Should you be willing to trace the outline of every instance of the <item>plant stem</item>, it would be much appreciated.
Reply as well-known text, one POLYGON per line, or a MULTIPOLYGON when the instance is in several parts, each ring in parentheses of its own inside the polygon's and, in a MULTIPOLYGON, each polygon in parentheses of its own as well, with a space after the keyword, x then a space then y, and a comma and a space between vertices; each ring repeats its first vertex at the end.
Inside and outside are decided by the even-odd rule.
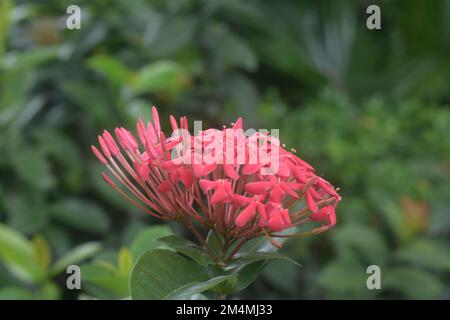
POLYGON ((245 238, 241 240, 235 247, 225 260, 225 264, 226 263, 232 260, 233 257, 239 250, 250 238, 245 238))
POLYGON ((204 247, 207 251, 210 256, 213 260, 215 263, 219 262, 219 260, 213 252, 201 234, 194 225, 193 223, 189 222, 186 225, 188 229, 192 232, 197 239, 204 247))

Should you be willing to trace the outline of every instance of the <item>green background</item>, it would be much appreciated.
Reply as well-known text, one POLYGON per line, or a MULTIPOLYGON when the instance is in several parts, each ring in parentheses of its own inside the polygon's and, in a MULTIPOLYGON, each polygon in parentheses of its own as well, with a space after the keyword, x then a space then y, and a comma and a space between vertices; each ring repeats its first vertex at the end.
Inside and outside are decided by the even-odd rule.
MULTIPOLYGON (((149 240, 169 233, 166 227, 147 228, 159 223, 119 198, 101 181, 101 166, 89 150, 99 132, 119 126, 133 128, 138 117, 151 120, 150 105, 158 105, 164 127, 168 129, 168 114, 187 115, 190 120, 203 120, 205 126, 220 127, 242 116, 247 127, 280 129, 281 140, 340 189, 343 199, 337 210, 337 227, 314 238, 290 239, 281 251, 303 265, 302 269, 282 261, 271 262, 259 279, 236 297, 261 299, 274 298, 301 299, 330 298, 353 299, 446 299, 450 298, 450 1, 304 1, 170 0, 24 1, 0 0, 0 298, 12 299, 25 298, 65 299, 84 298, 123 298, 128 296, 127 282, 130 265, 149 240), (82 291, 66 289, 65 265, 84 261, 82 291), (79 4, 82 13, 81 30, 66 30, 66 10, 69 4, 79 4), (381 30, 366 29, 366 6, 377 3, 381 9, 381 30), (380 265, 382 290, 368 290, 366 268, 372 264, 380 265)), ((173 230, 183 236, 183 231, 174 226, 173 230)))

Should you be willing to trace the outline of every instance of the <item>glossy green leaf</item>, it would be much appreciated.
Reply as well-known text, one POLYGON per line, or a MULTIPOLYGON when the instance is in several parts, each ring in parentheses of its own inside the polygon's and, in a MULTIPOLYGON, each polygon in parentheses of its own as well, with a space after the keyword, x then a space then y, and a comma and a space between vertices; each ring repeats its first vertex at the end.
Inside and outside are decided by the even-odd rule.
POLYGON ((75 198, 66 198, 64 201, 57 203, 53 206, 51 211, 53 216, 65 224, 87 232, 98 233, 104 233, 108 231, 110 227, 110 221, 108 216, 104 210, 100 206, 93 202, 87 200, 75 198))
POLYGON ((0 224, 0 260, 9 270, 13 274, 24 281, 33 282, 39 281, 44 275, 44 271, 41 266, 37 262, 34 254, 32 242, 16 231, 4 225, 0 224))
POLYGON ((23 149, 14 152, 13 156, 14 160, 13 162, 16 173, 27 183, 35 188, 42 189, 46 190, 52 188, 55 184, 55 178, 52 173, 50 164, 48 160, 42 153, 35 149, 23 149))
POLYGON ((160 299, 165 297, 175 290, 190 284, 207 281, 208 277, 204 269, 199 264, 172 251, 161 249, 154 249, 143 254, 138 260, 132 270, 130 280, 131 297, 134 299, 160 299))
POLYGON ((158 239, 172 234, 170 227, 166 225, 157 225, 148 227, 138 233, 138 234, 133 241, 131 245, 131 252, 134 258, 136 259, 145 252, 150 250, 156 248, 162 244, 158 240, 158 239))
POLYGON ((439 299, 445 288, 445 287, 435 275, 413 267, 395 267, 397 268, 390 269, 383 272, 381 281, 383 289, 387 289, 402 293, 406 299, 439 299))
POLYGON ((215 277, 203 282, 195 283, 188 284, 182 287, 175 290, 164 297, 163 299, 174 299, 172 300, 188 299, 194 295, 210 290, 214 290, 216 288, 220 285, 228 281, 232 281, 236 279, 236 275, 224 275, 222 276, 215 277))
POLYGON ((230 270, 242 267, 255 262, 263 260, 270 260, 274 259, 287 261, 301 267, 301 265, 288 257, 277 252, 261 252, 257 253, 247 253, 239 254, 226 266, 227 270, 230 270))
POLYGON ((55 275, 58 274, 67 268, 67 266, 81 263, 82 261, 91 257, 100 251, 101 245, 97 242, 89 242, 76 247, 64 255, 56 261, 51 270, 51 274, 55 275))
POLYGON ((120 273, 127 274, 129 273, 133 265, 133 257, 129 249, 124 247, 119 251, 118 258, 118 269, 120 273))
POLYGON ((184 84, 186 75, 181 65, 171 61, 159 61, 150 64, 142 68, 134 77, 131 84, 136 94, 139 94, 145 92, 155 92, 162 91, 177 92, 184 84))
POLYGON ((192 242, 174 235, 171 235, 158 239, 158 241, 171 248, 178 252, 188 256, 199 264, 203 266, 214 263, 214 262, 204 249, 192 242))
POLYGON ((81 266, 81 270, 83 285, 85 289, 96 297, 105 299, 118 298, 123 298, 129 296, 129 273, 120 272, 115 266, 106 261, 100 260, 96 260, 91 263, 85 264, 81 266))
POLYGON ((241 268, 239 268, 236 272, 238 276, 237 282, 233 288, 233 292, 238 292, 245 289, 257 279, 263 271, 267 264, 269 260, 261 260, 246 265, 241 268))
POLYGON ((433 269, 445 271, 450 271, 450 251, 447 244, 443 243, 438 240, 434 241, 426 239, 419 239, 398 250, 395 255, 398 260, 407 262, 413 264, 431 268, 433 269))
POLYGON ((346 246, 356 251, 361 255, 366 258, 369 263, 374 263, 380 265, 382 265, 387 258, 388 252, 387 244, 381 234, 376 229, 360 224, 350 223, 343 226, 337 230, 333 235, 334 238, 338 247, 346 246))
POLYGON ((43 270, 47 270, 49 267, 51 263, 52 257, 51 250, 48 243, 45 238, 41 235, 37 235, 32 238, 33 250, 34 255, 37 262, 42 268, 43 270))
POLYGON ((111 56, 105 55, 96 55, 88 60, 88 66, 92 69, 103 74, 110 82, 120 85, 126 83, 131 74, 127 67, 119 60, 111 56))
POLYGON ((32 292, 24 288, 17 286, 7 286, 9 287, 4 287, 0 289, 0 300, 31 300, 35 299, 35 298, 32 292))

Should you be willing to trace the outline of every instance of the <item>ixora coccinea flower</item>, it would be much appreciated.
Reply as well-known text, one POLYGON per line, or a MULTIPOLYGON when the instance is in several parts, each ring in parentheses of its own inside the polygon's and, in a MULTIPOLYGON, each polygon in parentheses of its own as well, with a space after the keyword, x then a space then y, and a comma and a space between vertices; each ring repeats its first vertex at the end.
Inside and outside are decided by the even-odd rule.
POLYGON ((184 225, 192 232, 215 262, 225 264, 231 260, 245 242, 258 237, 265 237, 275 246, 282 246, 276 238, 322 233, 336 225, 335 209, 341 198, 331 184, 316 174, 314 168, 294 154, 283 148, 275 135, 267 132, 244 131, 243 122, 240 118, 228 128, 200 130, 194 135, 189 132, 187 117, 182 117, 179 122, 171 115, 170 120, 172 131, 169 136, 162 131, 157 109, 152 107, 153 121, 146 124, 140 119, 137 124, 137 138, 126 128, 119 127, 114 129, 114 136, 106 130, 98 138, 99 147, 92 146, 92 151, 106 168, 102 178, 122 196, 149 214, 159 219, 178 222, 184 225), (222 254, 212 252, 198 226, 214 231, 219 239, 222 254), (301 232, 295 231, 300 225, 313 227, 301 232), (289 228, 295 232, 289 234, 289 228))

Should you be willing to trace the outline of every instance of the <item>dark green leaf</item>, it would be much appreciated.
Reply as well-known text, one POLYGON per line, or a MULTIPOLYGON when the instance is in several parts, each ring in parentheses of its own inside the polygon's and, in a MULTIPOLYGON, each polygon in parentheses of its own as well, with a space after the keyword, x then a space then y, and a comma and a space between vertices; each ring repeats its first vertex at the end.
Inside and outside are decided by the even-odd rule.
POLYGON ((300 267, 301 265, 288 257, 277 252, 263 252, 259 253, 248 253, 238 254, 226 267, 227 270, 230 270, 243 267, 243 266, 259 261, 264 260, 268 260, 277 259, 287 261, 292 263, 300 267))
POLYGON ((155 249, 145 253, 139 258, 131 272, 130 283, 131 297, 134 299, 161 299, 165 297, 175 290, 190 284, 207 281, 208 277, 203 268, 198 264, 193 261, 182 256, 170 250, 155 249))
POLYGON ((134 258, 136 259, 145 252, 158 247, 160 244, 158 241, 159 238, 173 234, 170 227, 166 225, 156 225, 144 229, 144 230, 140 231, 136 237, 131 245, 131 252, 134 258))
POLYGON ((175 299, 173 300, 187 299, 196 294, 201 293, 205 291, 212 290, 218 286, 228 281, 232 281, 236 279, 236 275, 222 275, 224 276, 219 276, 208 280, 203 282, 195 283, 188 284, 180 288, 175 290, 162 299, 175 299))
POLYGON ((53 206, 51 211, 53 216, 62 222, 66 224, 84 231, 96 233, 104 233, 108 231, 110 227, 110 221, 108 216, 100 206, 93 202, 87 200, 75 198, 67 198, 62 202, 58 203, 53 206))
POLYGON ((56 261, 52 268, 51 272, 52 276, 58 274, 67 268, 67 266, 74 264, 78 264, 84 260, 89 258, 96 254, 101 249, 101 245, 96 242, 89 242, 91 243, 86 243, 74 248, 56 261))
POLYGON ((188 256, 198 263, 203 266, 214 263, 210 256, 208 255, 206 251, 194 243, 188 240, 179 237, 174 235, 171 235, 158 239, 158 241, 173 249, 178 252, 188 256))

